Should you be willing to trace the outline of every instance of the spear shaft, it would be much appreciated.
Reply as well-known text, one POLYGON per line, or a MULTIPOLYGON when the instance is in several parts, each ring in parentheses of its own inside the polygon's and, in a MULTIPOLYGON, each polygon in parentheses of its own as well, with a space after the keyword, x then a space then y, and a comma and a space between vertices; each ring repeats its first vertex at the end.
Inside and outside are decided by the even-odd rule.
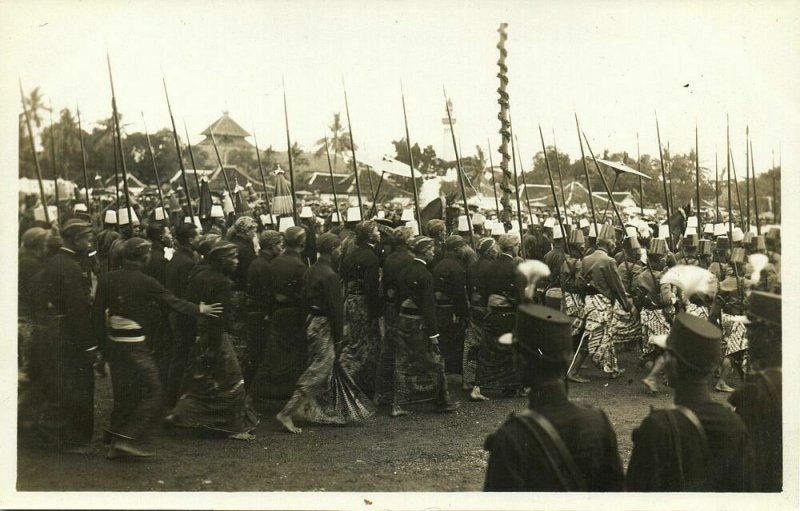
MULTIPOLYGON (((363 207, 362 203, 360 183, 355 151, 355 145, 352 132, 352 127, 349 110, 349 107, 346 90, 343 79, 343 86, 347 120, 348 120, 348 129, 351 149, 353 170, 355 178, 356 190, 357 197, 360 213, 363 207)), ((423 229, 420 224, 420 229, 423 229)))
POLYGON ((261 159, 257 141, 255 129, 253 131, 254 143, 256 151, 258 165, 259 167, 260 175, 264 189, 264 194, 267 207, 267 211, 272 215, 271 207, 268 195, 267 186, 265 175, 261 159))
POLYGON ((593 198, 593 194, 591 182, 589 175, 588 168, 584 151, 582 138, 581 137, 581 132, 577 114, 575 114, 576 126, 581 152, 584 171, 588 189, 589 201, 592 217, 592 221, 595 226, 595 230, 597 230, 597 222, 593 198))
POLYGON ((752 141, 748 141, 749 149, 749 155, 751 162, 751 167, 753 170, 753 194, 755 213, 756 227, 757 235, 761 235, 761 230, 759 214, 758 201, 757 181, 755 177, 754 155, 753 154, 752 141))
MULTIPOLYGON (((188 129, 184 119, 184 125, 185 133, 187 140, 187 146, 190 157, 190 161, 192 165, 196 185, 198 200, 199 201, 200 195, 200 183, 197 169, 189 136, 188 129)), ((199 208, 199 202, 197 207, 199 208)), ((199 210, 198 213, 199 216, 199 210)))
POLYGON ((285 84, 283 84, 283 97, 284 109, 285 125, 287 141, 287 153, 289 166, 290 182, 291 194, 293 209, 293 217, 295 225, 299 225, 295 191, 296 191, 295 185, 294 170, 292 151, 292 146, 289 129, 288 116, 288 111, 285 88, 285 84))
MULTIPOLYGON (((639 183, 640 201, 640 213, 643 217, 644 211, 643 203, 644 205, 643 188, 643 182, 641 174, 638 178, 639 183)), ((639 134, 637 131, 637 157, 638 171, 641 173, 641 159, 639 143, 639 134)))
POLYGON ((738 183, 738 179, 736 174, 735 165, 732 154, 731 155, 731 164, 733 175, 734 184, 736 192, 738 208, 739 208, 740 220, 740 225, 744 228, 744 211, 742 207, 741 197, 738 183))
POLYGON ((749 230, 751 224, 750 211, 750 166, 750 155, 749 132, 749 124, 746 128, 746 177, 745 181, 746 211, 746 221, 747 229, 749 230))
POLYGON ((166 211, 159 175, 154 155, 154 153, 146 123, 143 112, 141 112, 142 117, 149 151, 156 181, 159 199, 162 210, 166 211))
POLYGON ((716 222, 720 222, 719 199, 720 192, 719 189, 719 183, 718 160, 718 155, 715 150, 715 207, 716 213, 715 218, 716 222))
POLYGON ((493 192, 495 200, 497 217, 500 222, 500 214, 499 201, 497 193, 495 175, 491 153, 492 153, 490 141, 487 138, 488 150, 488 154, 489 158, 491 175, 493 192))
POLYGON ((61 225, 60 206, 60 201, 58 183, 58 174, 56 158, 56 149, 55 132, 52 115, 52 103, 50 106, 50 127, 52 163, 55 201, 56 203, 56 219, 57 225, 61 225))
POLYGON ((222 173, 228 194, 235 209, 235 202, 233 194, 227 175, 225 171, 223 162, 216 143, 212 128, 208 128, 211 136, 212 142, 221 172, 222 173))
POLYGON ((82 160, 82 171, 84 180, 85 192, 85 196, 88 210, 92 214, 92 207, 89 196, 88 185, 87 165, 86 158, 81 120, 81 117, 79 107, 76 106, 77 115, 78 119, 79 133, 79 140, 81 152, 82 160))
POLYGON ((112 96, 112 107, 114 119, 114 124, 117 136, 117 144, 119 151, 123 180, 123 188, 126 200, 126 207, 128 214, 128 219, 132 230, 133 228, 133 218, 130 195, 128 187, 127 166, 125 161, 120 129, 119 118, 116 102, 113 79, 110 61, 110 56, 107 55, 107 60, 112 96))
POLYGON ((559 154, 557 149, 555 133, 554 129, 552 130, 554 142, 554 150, 555 154, 556 166, 561 192, 562 200, 562 204, 564 208, 566 214, 567 205, 563 180, 560 164, 559 154))
POLYGON ((325 147, 328 166, 331 185, 333 195, 334 199, 334 211, 336 214, 336 218, 337 222, 341 224, 341 215, 339 211, 339 207, 338 196, 336 190, 336 184, 334 179, 330 156, 327 136, 324 137, 325 143, 325 147))
POLYGON ((732 195, 730 179, 731 169, 730 135, 729 119, 726 115, 727 125, 726 137, 727 143, 726 151, 727 163, 727 184, 728 206, 728 230, 730 243, 732 243, 732 226, 733 222, 732 207, 732 195))
MULTIPOLYGON (((528 212, 530 224, 533 220, 526 180, 522 166, 520 156, 519 173, 522 179, 524 191, 526 206, 528 212)), ((512 162, 516 174, 518 155, 515 148, 518 143, 517 135, 513 133, 513 123, 511 127, 512 162)), ((524 234, 522 224, 520 224, 520 232, 524 234)), ((511 117, 509 112, 509 121, 511 124, 511 117)))
POLYGON ((415 175, 415 169, 409 131, 404 94, 401 84, 401 96, 404 118, 407 148, 409 156, 409 169, 410 167, 412 185, 417 221, 420 227, 422 226, 421 214, 418 196, 418 193, 415 175))
MULTIPOLYGON (((191 220, 194 225, 195 222, 195 217, 187 178, 182 156, 182 152, 172 110, 165 79, 163 76, 162 79, 163 85, 174 137, 179 165, 181 172, 182 180, 184 188, 191 220)), ((224 177, 225 173, 220 160, 221 169, 224 177)), ((214 145, 215 151, 217 150, 216 145, 214 145)), ((230 189, 228 185, 228 190, 230 194, 230 189)), ((231 199, 233 203, 233 198, 231 195, 231 199)), ((213 131, 212 133, 212 141, 213 139, 213 131)), ((217 155, 219 159, 219 155, 217 151, 217 155)), ((226 186, 227 184, 227 176, 226 179, 226 186)))
MULTIPOLYGON (((467 219, 469 234, 469 239, 470 245, 474 247, 475 243, 474 242, 473 229, 470 212, 468 206, 464 182, 463 175, 463 170, 461 166, 461 162, 458 151, 455 135, 453 129, 452 118, 446 92, 443 88, 446 104, 446 108, 455 156, 456 156, 456 162, 460 188, 464 205, 465 213, 467 219)), ((521 219, 520 221, 520 228, 521 226, 521 219)))
POLYGON ((699 139, 698 128, 696 124, 695 137, 695 170, 696 192, 696 216, 698 223, 698 232, 701 227, 700 224, 700 179, 699 156, 699 139))
POLYGON ((667 227, 669 238, 669 244, 671 249, 673 241, 670 222, 671 220, 671 210, 669 202, 669 194, 667 188, 667 177, 660 135, 660 130, 658 120, 656 115, 656 120, 657 134, 659 149, 663 188, 667 218, 667 227))
POLYGON ((44 211, 45 220, 49 225, 50 221, 45 192, 43 182, 40 164, 36 150, 30 117, 25 102, 25 98, 21 80, 20 80, 19 84, 22 104, 32 153, 34 161, 40 193, 40 197, 44 211))
POLYGON ((564 227, 556 194, 549 159, 547 153, 542 131, 541 124, 539 126, 540 137, 546 165, 551 192, 555 205, 557 218, 562 235, 562 240, 564 247, 565 253, 569 254, 568 237, 564 227))
POLYGON ((668 181, 669 192, 669 196, 670 212, 674 212, 674 196, 672 182, 672 158, 670 146, 670 142, 668 140, 667 145, 667 160, 666 165, 668 181))
MULTIPOLYGON (((118 153, 116 143, 116 135, 114 131, 115 123, 112 118, 111 129, 112 147, 113 151, 114 171, 115 196, 116 202, 116 207, 119 211, 120 203, 119 176, 118 153)), ((120 226, 117 221, 116 227, 118 231, 120 226)))

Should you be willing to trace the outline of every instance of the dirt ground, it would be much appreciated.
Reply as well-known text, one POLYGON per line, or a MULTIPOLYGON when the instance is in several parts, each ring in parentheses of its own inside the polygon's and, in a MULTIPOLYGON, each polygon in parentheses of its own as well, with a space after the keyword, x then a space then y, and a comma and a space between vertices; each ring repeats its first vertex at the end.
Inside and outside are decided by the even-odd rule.
MULTIPOLYGON (((96 435, 93 452, 87 455, 67 455, 19 446, 17 462, 17 490, 22 491, 420 491, 478 491, 482 490, 487 454, 482 448, 485 437, 502 423, 510 412, 526 408, 526 398, 505 398, 495 395, 489 402, 473 403, 460 390, 460 376, 450 376, 451 391, 461 399, 462 405, 455 413, 442 415, 423 404, 411 408, 412 415, 394 419, 389 417, 387 407, 381 407, 373 418, 360 425, 343 427, 302 424, 303 432, 296 436, 283 431, 274 419, 274 411, 262 414, 255 440, 249 442, 171 433, 157 428, 147 447, 158 454, 150 459, 133 461, 105 460, 101 432, 109 417, 111 405, 110 383, 108 379, 98 379, 96 395, 96 435)), ((617 380, 604 379, 595 368, 586 367, 582 373, 592 382, 570 387, 571 399, 604 408, 617 432, 620 456, 626 466, 631 454, 631 432, 653 407, 668 407, 671 402, 671 393, 668 388, 655 395, 646 394, 640 380, 646 372, 639 367, 636 352, 620 352, 620 365, 628 370, 617 380)), ((728 395, 713 392, 715 400, 724 401, 728 395)), ((733 376, 729 384, 739 385, 738 377, 733 376)))

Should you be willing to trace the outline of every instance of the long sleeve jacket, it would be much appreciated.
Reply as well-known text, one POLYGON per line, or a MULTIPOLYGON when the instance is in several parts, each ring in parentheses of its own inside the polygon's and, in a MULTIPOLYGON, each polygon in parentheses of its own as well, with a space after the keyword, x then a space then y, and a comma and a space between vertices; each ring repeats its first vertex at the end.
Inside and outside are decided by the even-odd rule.
POLYGON ((583 283, 588 287, 587 294, 598 293, 602 294, 613 302, 616 301, 623 305, 623 307, 628 307, 628 302, 623 284, 615 261, 603 249, 598 247, 593 253, 583 258, 579 277, 583 283))

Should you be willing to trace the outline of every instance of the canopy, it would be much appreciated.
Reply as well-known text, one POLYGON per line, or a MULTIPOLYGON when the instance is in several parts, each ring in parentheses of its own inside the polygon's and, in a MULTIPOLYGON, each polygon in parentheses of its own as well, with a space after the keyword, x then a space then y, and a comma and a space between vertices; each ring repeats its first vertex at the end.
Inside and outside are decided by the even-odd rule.
MULTIPOLYGON (((366 155, 366 156, 361 155, 358 160, 361 163, 371 168, 379 174, 385 172, 385 173, 402 177, 411 178, 411 171, 408 164, 399 161, 387 155, 384 155, 379 158, 366 155)), ((419 172, 415 170, 415 177, 421 177, 419 172)))
POLYGON ((649 176, 631 168, 620 162, 610 161, 609 160, 597 159, 597 161, 606 165, 612 168, 617 174, 624 173, 633 174, 647 179, 651 179, 649 176))

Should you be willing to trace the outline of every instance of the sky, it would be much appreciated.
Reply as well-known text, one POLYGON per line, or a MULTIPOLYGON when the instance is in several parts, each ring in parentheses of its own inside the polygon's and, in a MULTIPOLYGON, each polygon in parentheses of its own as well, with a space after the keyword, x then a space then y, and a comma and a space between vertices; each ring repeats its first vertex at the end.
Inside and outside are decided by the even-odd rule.
POLYGON ((180 134, 185 119, 194 143, 204 138, 198 134, 226 110, 248 131, 257 133, 259 146, 286 150, 282 95, 285 82, 291 138, 309 151, 325 133, 335 111, 346 121, 343 86, 347 89, 354 141, 366 155, 393 154, 391 143, 404 135, 400 84, 404 88, 412 141, 445 153, 444 89, 453 102, 457 136, 466 156, 491 143, 498 162, 497 47, 499 22, 508 22, 507 59, 512 116, 525 168, 541 147, 537 126, 543 127, 545 141, 576 158, 580 154, 573 115, 577 114, 595 152, 607 149, 636 155, 638 132, 640 152, 657 155, 656 114, 660 125, 662 142, 678 154, 692 150, 697 124, 701 165, 713 168, 715 151, 725 160, 726 116, 730 117, 731 143, 737 169, 744 173, 745 129, 749 124, 757 171, 767 170, 775 162, 795 163, 800 135, 800 9, 797 2, 701 1, 685 2, 581 1, 559 2, 385 2, 127 1, 0 1, 0 38, 3 80, 10 82, 4 105, 18 112, 18 77, 27 91, 38 85, 56 110, 79 104, 85 123, 110 116, 110 97, 106 55, 111 57, 118 105, 130 132, 143 131, 142 112, 151 132, 170 125, 161 79, 165 77, 180 134))

